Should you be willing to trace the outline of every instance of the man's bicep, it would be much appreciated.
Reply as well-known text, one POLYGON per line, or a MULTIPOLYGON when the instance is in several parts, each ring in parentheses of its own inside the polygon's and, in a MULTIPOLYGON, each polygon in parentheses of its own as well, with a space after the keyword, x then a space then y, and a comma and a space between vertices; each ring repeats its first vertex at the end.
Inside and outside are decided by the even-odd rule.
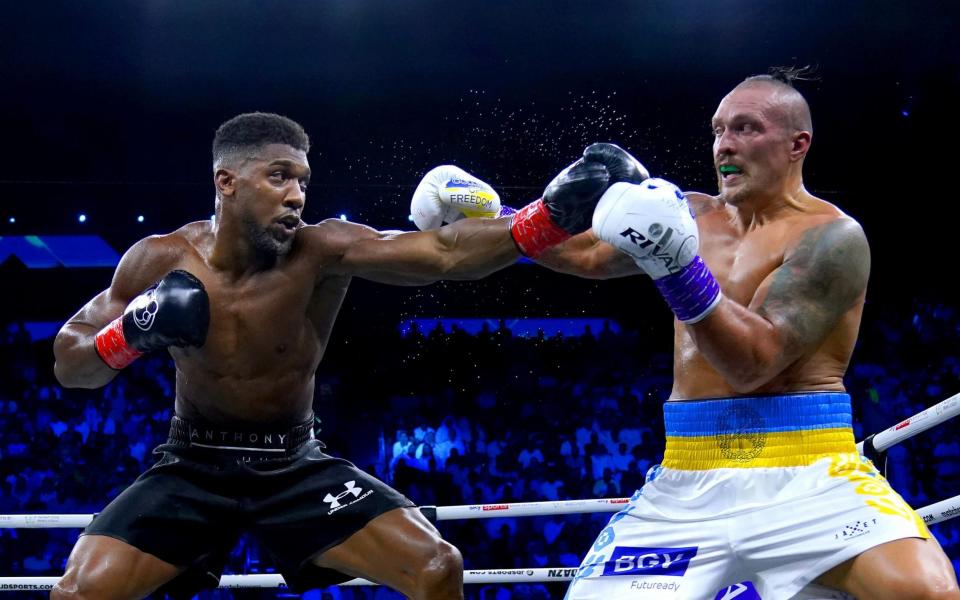
POLYGON ((417 244, 410 244, 405 238, 409 233, 398 231, 380 231, 365 225, 333 219, 328 219, 316 225, 305 227, 301 232, 308 251, 317 259, 317 267, 323 274, 348 277, 357 276, 383 281, 383 276, 389 277, 391 271, 400 267, 401 262, 411 259, 410 252, 417 244))
POLYGON ((399 285, 414 285, 435 280, 437 272, 443 269, 439 264, 442 255, 438 247, 441 243, 437 231, 413 232, 377 232, 371 229, 370 234, 353 238, 349 243, 345 244, 334 271, 344 275, 357 276, 378 282, 399 285))
POLYGON ((123 255, 115 271, 109 287, 89 301, 67 324, 85 324, 98 329, 119 316, 131 300, 176 267, 175 254, 168 244, 154 238, 147 238, 138 242, 123 255))
POLYGON ((122 313, 125 304, 111 299, 109 288, 98 294, 84 305, 79 311, 66 322, 65 327, 81 327, 76 331, 83 331, 87 328, 94 330, 99 330, 122 313))
POLYGON ((763 284, 750 306, 775 326, 781 338, 785 354, 791 357, 799 356, 821 343, 839 322, 844 314, 860 302, 865 292, 870 268, 870 251, 861 227, 853 219, 844 218, 835 220, 810 228, 784 263, 768 277, 768 284, 763 284))

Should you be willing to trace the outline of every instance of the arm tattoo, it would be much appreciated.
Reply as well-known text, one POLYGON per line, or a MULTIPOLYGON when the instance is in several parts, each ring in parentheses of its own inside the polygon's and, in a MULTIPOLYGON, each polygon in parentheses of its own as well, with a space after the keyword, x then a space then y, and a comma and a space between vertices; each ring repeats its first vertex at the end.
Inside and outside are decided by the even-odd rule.
POLYGON ((810 228, 804 235, 794 252, 775 273, 767 294, 757 311, 776 325, 784 336, 786 354, 801 354, 822 341, 845 313, 854 306, 866 289, 870 266, 870 256, 868 244, 861 228, 854 220, 843 218, 810 228))

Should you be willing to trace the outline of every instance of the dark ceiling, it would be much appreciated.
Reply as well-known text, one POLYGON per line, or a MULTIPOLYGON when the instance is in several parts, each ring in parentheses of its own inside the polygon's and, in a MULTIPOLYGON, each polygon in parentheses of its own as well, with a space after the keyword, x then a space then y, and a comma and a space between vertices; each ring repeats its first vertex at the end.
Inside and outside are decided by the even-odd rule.
POLYGON ((683 188, 713 191, 708 123, 717 102, 738 80, 774 65, 819 65, 819 80, 802 85, 814 113, 815 141, 807 166, 806 187, 843 207, 864 224, 875 253, 874 282, 898 291, 905 275, 937 290, 943 255, 955 254, 949 228, 960 214, 952 194, 960 101, 959 7, 956 2, 808 1, 456 2, 343 0, 290 2, 133 0, 126 2, 7 3, 0 26, 0 117, 4 139, 0 173, 0 234, 95 230, 121 249, 139 237, 211 214, 209 143, 219 123, 241 111, 278 111, 302 122, 314 140, 308 221, 341 214, 383 228, 405 227, 409 194, 423 172, 437 163, 456 162, 498 186, 506 200, 517 205, 529 199, 588 142, 611 139, 633 151, 654 173, 677 181, 683 188), (82 227, 75 218, 80 210, 91 216, 82 227))

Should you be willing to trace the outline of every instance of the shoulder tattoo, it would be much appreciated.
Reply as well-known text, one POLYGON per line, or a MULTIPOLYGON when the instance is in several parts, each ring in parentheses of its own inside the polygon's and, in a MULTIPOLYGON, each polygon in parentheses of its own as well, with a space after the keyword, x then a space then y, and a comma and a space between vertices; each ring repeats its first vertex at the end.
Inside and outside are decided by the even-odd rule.
POLYGON ((781 329, 787 343, 787 349, 803 351, 823 340, 846 312, 855 305, 866 289, 870 266, 869 247, 861 227, 852 219, 842 218, 812 227, 806 231, 794 251, 775 272, 771 283, 758 311, 781 329))

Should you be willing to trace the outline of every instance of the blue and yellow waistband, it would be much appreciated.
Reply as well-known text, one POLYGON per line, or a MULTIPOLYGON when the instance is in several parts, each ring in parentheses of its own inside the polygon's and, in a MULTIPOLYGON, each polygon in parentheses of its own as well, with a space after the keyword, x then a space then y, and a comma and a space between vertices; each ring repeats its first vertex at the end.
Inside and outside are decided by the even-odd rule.
POLYGON ((662 464, 664 468, 683 470, 706 470, 724 468, 758 468, 807 466, 826 456, 857 452, 853 435, 850 399, 846 393, 830 392, 672 402, 665 403, 666 448, 662 464))

